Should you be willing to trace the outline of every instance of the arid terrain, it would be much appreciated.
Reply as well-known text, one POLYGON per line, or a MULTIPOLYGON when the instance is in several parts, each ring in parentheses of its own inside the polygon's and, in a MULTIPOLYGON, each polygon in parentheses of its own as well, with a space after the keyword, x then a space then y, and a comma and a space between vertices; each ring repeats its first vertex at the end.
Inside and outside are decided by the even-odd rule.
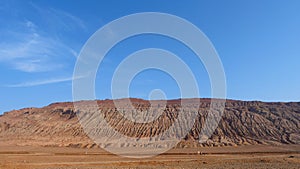
POLYGON ((160 155, 151 158, 135 159, 122 157, 106 152, 101 149, 87 149, 77 148, 55 147, 16 146, 0 146, 0 169, 50 169, 82 169, 135 168, 187 168, 228 169, 226 168, 241 169, 250 169, 254 168, 263 169, 278 169, 276 168, 297 169, 300 167, 300 146, 292 145, 279 146, 249 145, 248 146, 226 147, 177 148, 160 155), (201 154, 197 153, 201 150, 201 154))
MULTIPOLYGON (((188 106, 180 113, 196 112, 197 116, 194 124, 188 135, 174 148, 160 155, 151 158, 139 159, 126 158, 109 153, 101 148, 113 144, 115 139, 102 145, 94 143, 85 133, 76 115, 82 113, 74 108, 73 103, 55 103, 42 108, 28 108, 7 112, 0 116, 0 168, 114 168, 118 167, 125 168, 300 168, 300 103, 295 102, 287 103, 267 103, 256 101, 242 101, 226 100, 225 110, 217 128, 206 142, 198 142, 200 133, 208 114, 210 105, 210 99, 187 99, 188 106)), ((112 100, 97 101, 98 105, 97 112, 104 114, 105 119, 116 131, 133 138, 142 138, 153 137, 166 130, 175 119, 179 117, 180 100, 171 100, 166 102, 166 107, 159 109, 164 101, 156 101, 153 111, 163 111, 157 119, 146 124, 130 121, 122 116, 122 111, 128 109, 124 104, 122 110, 116 109, 112 100)), ((129 111, 133 114, 149 111, 150 102, 139 99, 130 99, 136 111, 129 111)), ((93 118, 97 113, 90 116, 87 113, 78 117, 88 117, 84 122, 91 125, 93 118)), ((118 144, 119 147, 131 147, 131 144, 118 144)), ((85 101, 80 103, 89 107, 90 101, 85 101)), ((179 137, 176 132, 173 137, 179 137)), ((168 148, 168 144, 162 146, 168 148)))

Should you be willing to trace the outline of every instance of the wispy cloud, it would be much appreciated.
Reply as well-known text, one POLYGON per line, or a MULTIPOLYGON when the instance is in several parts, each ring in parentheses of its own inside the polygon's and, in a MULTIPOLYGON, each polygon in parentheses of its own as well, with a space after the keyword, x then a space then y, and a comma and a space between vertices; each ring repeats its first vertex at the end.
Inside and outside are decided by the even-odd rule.
MULTIPOLYGON (((31 30, 31 33, 22 33, 24 34, 16 33, 12 33, 13 36, 18 36, 18 41, 10 42, 11 43, 4 42, 0 43, 0 62, 8 63, 15 69, 26 72, 37 72, 53 70, 62 67, 62 63, 55 63, 60 59, 65 56, 72 56, 77 53, 72 49, 64 44, 58 40, 46 36, 42 36, 36 32, 31 30)), ((30 24, 28 29, 32 29, 33 25, 30 24)))
POLYGON ((78 31, 78 27, 79 28, 82 30, 87 30, 86 24, 83 20, 78 17, 67 12, 59 9, 53 8, 44 8, 39 6, 32 2, 30 3, 33 8, 40 16, 40 17, 44 19, 44 21, 48 26, 53 28, 56 29, 68 30, 69 31, 74 30, 78 31))
POLYGON ((79 27, 84 30, 88 30, 87 29, 85 22, 83 20, 76 16, 64 11, 52 8, 49 10, 52 12, 53 16, 57 18, 62 25, 64 25, 69 28, 75 27, 79 27), (66 22, 68 23, 70 24, 66 24, 66 22))
POLYGON ((14 21, 15 26, 0 29, 1 33, 0 46, 0 63, 4 63, 10 65, 11 68, 25 72, 40 72, 58 70, 69 63, 65 61, 70 61, 70 56, 74 60, 78 53, 76 49, 72 48, 64 35, 62 40, 59 35, 65 33, 64 31, 72 29, 74 31, 80 29, 86 29, 85 23, 79 18, 67 12, 51 8, 42 8, 32 3, 32 10, 33 8, 41 20, 37 23, 25 17, 25 19, 14 21))
POLYGON ((15 87, 13 88, 20 87, 30 87, 44 85, 58 83, 66 82, 74 80, 83 78, 85 76, 79 76, 77 77, 68 77, 60 78, 46 79, 35 81, 25 82, 17 84, 6 85, 5 87, 15 87))

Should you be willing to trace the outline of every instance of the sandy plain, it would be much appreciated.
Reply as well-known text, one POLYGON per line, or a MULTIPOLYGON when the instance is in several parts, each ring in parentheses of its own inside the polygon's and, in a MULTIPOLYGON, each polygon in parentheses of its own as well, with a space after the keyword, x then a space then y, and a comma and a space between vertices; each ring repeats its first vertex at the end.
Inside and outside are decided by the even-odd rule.
POLYGON ((153 168, 190 168, 194 169, 198 168, 217 169, 240 169, 238 168, 249 169, 255 168, 264 169, 277 169, 281 168, 292 169, 296 169, 300 168, 300 145, 263 146, 262 145, 248 146, 224 147, 210 147, 173 149, 167 152, 157 156, 149 158, 135 159, 137 158, 128 158, 112 154, 101 149, 87 149, 77 148, 55 147, 14 146, 8 145, 0 145, 0 168, 3 169, 86 169, 119 168, 139 168, 144 169, 153 168))

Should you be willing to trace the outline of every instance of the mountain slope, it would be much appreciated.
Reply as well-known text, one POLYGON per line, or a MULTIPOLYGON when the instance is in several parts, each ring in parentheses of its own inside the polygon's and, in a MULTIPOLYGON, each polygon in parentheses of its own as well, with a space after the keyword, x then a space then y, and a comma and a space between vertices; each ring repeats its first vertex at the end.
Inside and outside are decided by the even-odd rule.
MULTIPOLYGON (((189 105, 184 111, 196 111, 198 115, 193 127, 189 133, 178 146, 225 146, 255 144, 300 144, 300 102, 286 103, 267 103, 255 101, 250 102, 227 100, 225 110, 217 128, 212 136, 204 143, 198 143, 199 135, 204 124, 210 104, 210 99, 201 99, 200 105, 198 99, 188 99, 189 105)), ((4 113, 0 118, 0 142, 4 144, 31 145, 54 146, 95 147, 97 146, 85 133, 79 122, 72 102, 66 103, 57 103, 41 108, 27 108, 4 113)), ((119 132, 130 137, 139 138, 143 138, 152 137, 167 129, 177 117, 180 106, 180 100, 173 100, 167 101, 166 109, 162 109, 162 114, 154 121, 147 124, 143 124, 130 121, 122 116, 115 107, 112 100, 97 101, 99 108, 99 112, 103 113, 107 122, 119 132)), ((132 103, 136 109, 135 113, 143 112, 149 110, 150 101, 138 99, 131 99, 132 103)), ((87 101, 81 103, 87 105, 91 102, 87 101)), ((163 101, 156 101, 156 104, 163 103, 163 101)))

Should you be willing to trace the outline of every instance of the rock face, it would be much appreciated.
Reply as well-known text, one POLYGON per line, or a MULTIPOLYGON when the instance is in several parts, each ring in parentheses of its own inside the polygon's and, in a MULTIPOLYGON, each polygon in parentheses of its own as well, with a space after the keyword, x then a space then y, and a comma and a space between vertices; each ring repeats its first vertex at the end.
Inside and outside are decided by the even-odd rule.
MULTIPOLYGON (((209 146, 230 146, 254 144, 300 144, 300 102, 283 103, 277 102, 271 103, 267 103, 255 101, 242 101, 226 100, 225 109, 217 128, 207 141, 199 143, 200 134, 208 114, 210 105, 210 99, 200 99, 185 99, 189 103, 188 107, 184 107, 181 113, 194 112, 197 116, 192 128, 190 131, 177 146, 182 147, 209 146)), ((77 114, 83 113, 80 117, 85 118, 85 124, 93 124, 93 118, 88 118, 88 113, 75 110, 73 103, 69 102, 67 103, 55 103, 42 108, 28 108, 7 112, 0 116, 0 142, 8 144, 27 145, 56 146, 65 146, 91 148, 99 146, 89 138, 79 122, 77 114)), ((107 100, 97 101, 98 105, 98 115, 102 114, 106 122, 117 131, 122 134, 137 139, 153 137, 168 129, 180 115, 179 112, 181 100, 157 101, 147 101, 139 99, 130 99, 135 110, 129 111, 125 104, 120 107, 116 108, 112 100, 107 100), (140 117, 139 115, 146 112, 151 114, 151 116, 160 115, 146 123, 140 123, 137 119, 129 120, 123 116, 130 111, 130 117, 140 117), (155 104, 154 108, 150 109, 150 104, 155 104)), ((180 131, 174 130, 173 137, 180 137, 180 131)), ((89 107, 90 101, 84 101, 80 103, 89 107)), ((102 128, 97 128, 95 131, 105 130, 102 128)), ((180 118, 190 118, 185 115, 180 118)), ((184 126, 184 124, 179 124, 179 128, 184 126)), ((122 104, 122 99, 118 101, 122 104)))

